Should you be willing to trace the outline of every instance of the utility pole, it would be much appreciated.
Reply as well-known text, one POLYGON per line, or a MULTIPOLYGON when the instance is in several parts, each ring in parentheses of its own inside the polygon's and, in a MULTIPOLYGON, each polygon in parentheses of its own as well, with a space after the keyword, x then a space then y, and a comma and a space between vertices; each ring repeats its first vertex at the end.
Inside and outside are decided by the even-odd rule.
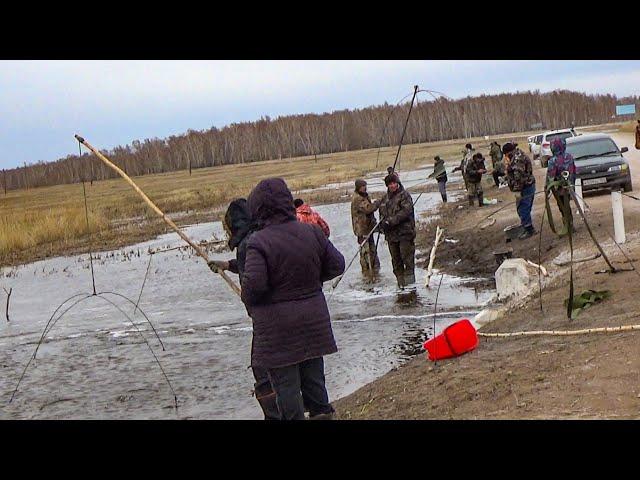
POLYGON ((5 197, 7 194, 7 184, 6 171, 7 170, 3 169, 3 177, 4 191, 5 197))

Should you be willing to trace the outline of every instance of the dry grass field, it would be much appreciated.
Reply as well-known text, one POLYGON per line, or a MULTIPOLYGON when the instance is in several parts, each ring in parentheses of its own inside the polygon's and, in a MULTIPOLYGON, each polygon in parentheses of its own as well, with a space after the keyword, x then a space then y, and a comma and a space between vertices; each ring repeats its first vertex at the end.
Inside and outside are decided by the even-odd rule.
MULTIPOLYGON (((260 179, 276 176, 284 177, 292 191, 319 187, 327 184, 350 181, 370 173, 383 170, 394 161, 397 147, 336 153, 327 155, 301 157, 193 170, 192 175, 185 171, 137 177, 133 179, 158 206, 180 224, 218 219, 230 200, 246 196, 260 179)), ((7 196, 0 193, 0 266, 32 261, 54 255, 77 253, 85 249, 89 238, 85 218, 83 190, 81 183, 7 192, 7 196)), ((165 231, 165 226, 124 181, 118 178, 86 185, 92 243, 96 249, 116 248, 150 238, 165 231)), ((403 146, 398 168, 401 172, 431 162, 434 155, 439 155, 452 165, 460 159, 464 144, 471 141, 480 151, 487 152, 489 140, 475 138, 403 146)), ((335 201, 344 191, 324 191, 304 193, 304 199, 313 205, 335 201)), ((511 140, 518 141, 526 149, 526 133, 494 137, 502 143, 511 140)))

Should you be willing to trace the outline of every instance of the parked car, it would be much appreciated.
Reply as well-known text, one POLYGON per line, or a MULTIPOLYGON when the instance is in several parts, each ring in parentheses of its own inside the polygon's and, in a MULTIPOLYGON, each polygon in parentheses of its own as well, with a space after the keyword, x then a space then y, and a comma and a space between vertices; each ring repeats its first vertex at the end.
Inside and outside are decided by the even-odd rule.
POLYGON ((567 139, 571 137, 576 137, 577 135, 572 127, 569 129, 565 129, 548 131, 542 134, 542 139, 540 143, 540 150, 538 154, 541 159, 541 166, 546 167, 548 163, 549 158, 553 155, 550 148, 550 144, 553 139, 558 138, 563 138, 567 139))
POLYGON ((528 137, 529 149, 532 154, 533 158, 534 159, 538 158, 539 154, 540 156, 540 151, 542 140, 543 134, 538 134, 540 135, 536 135, 528 137))
POLYGON ((621 155, 629 150, 626 146, 620 149, 609 135, 603 134, 589 134, 567 139, 567 152, 571 154, 575 161, 577 177, 581 179, 583 191, 604 188, 618 189, 622 187, 626 193, 632 190, 632 183, 629 162, 621 155))

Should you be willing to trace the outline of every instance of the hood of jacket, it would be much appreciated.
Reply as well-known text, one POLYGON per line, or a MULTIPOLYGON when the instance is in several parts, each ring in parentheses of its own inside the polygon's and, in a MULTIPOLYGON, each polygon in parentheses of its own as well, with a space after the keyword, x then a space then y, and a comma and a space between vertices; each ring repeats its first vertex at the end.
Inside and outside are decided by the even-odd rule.
POLYGON ((556 156, 560 156, 565 154, 566 148, 566 139, 562 138, 557 138, 553 139, 550 146, 552 153, 556 156))
POLYGON ((251 230, 251 218, 249 210, 247 206, 247 200, 241 198, 232 201, 227 209, 224 218, 224 222, 229 230, 230 236, 228 243, 229 248, 233 250, 237 247, 251 230))
POLYGON ((284 180, 280 178, 269 178, 259 182, 249 195, 247 203, 251 218, 257 228, 263 228, 269 225, 284 223, 290 221, 296 220, 296 210, 293 203, 293 197, 284 180))

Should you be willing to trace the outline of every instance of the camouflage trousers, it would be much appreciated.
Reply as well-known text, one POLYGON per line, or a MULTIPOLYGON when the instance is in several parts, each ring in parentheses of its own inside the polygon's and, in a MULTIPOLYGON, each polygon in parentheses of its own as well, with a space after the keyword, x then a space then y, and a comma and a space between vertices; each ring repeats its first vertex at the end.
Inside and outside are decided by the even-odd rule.
POLYGON ((480 194, 483 194, 482 183, 480 182, 476 183, 470 182, 469 181, 467 185, 468 195, 471 196, 476 196, 480 194))
MULTIPOLYGON (((377 253, 376 245, 374 239, 374 235, 371 235, 366 243, 362 247, 360 250, 360 264, 364 274, 379 272, 380 266, 380 262, 377 253), (373 269, 373 272, 370 270, 373 269)), ((361 244, 364 240, 365 236, 358 236, 358 244, 361 244)))
POLYGON ((415 282, 415 243, 414 238, 410 240, 401 240, 397 242, 390 241, 388 242, 393 268, 393 272, 396 277, 399 286, 402 287, 415 282))

